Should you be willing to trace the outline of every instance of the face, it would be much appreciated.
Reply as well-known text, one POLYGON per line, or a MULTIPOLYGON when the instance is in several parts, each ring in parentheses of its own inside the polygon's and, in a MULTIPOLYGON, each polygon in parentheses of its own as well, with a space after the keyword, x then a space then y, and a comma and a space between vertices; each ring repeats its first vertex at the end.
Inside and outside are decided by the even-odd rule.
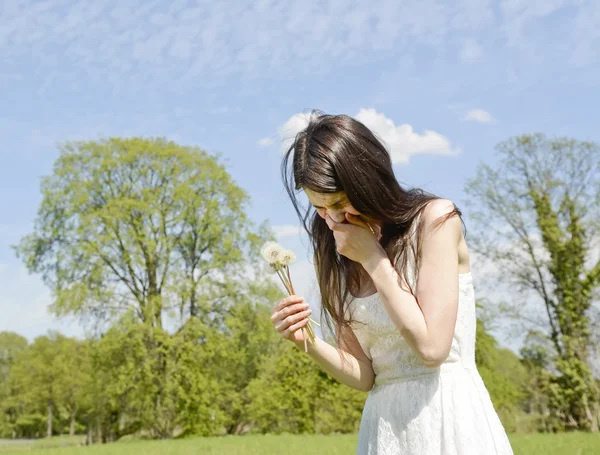
POLYGON ((348 213, 359 216, 361 215, 350 203, 345 192, 331 193, 318 193, 308 189, 304 189, 305 192, 310 202, 316 210, 319 216, 325 219, 328 214, 335 222, 346 222, 345 213, 348 213))

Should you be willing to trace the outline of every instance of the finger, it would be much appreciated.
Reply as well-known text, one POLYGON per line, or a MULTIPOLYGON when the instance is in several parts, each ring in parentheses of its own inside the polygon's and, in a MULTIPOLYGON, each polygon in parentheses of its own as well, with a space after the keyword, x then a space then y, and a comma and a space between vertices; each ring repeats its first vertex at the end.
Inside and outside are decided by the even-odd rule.
POLYGON ((298 303, 303 302, 303 297, 295 295, 294 295, 287 297, 281 301, 278 305, 277 310, 281 310, 287 306, 298 303))
POLYGON ((278 323, 291 315, 307 310, 309 307, 309 303, 295 303, 297 304, 290 305, 274 313, 271 317, 272 322, 277 325, 278 323))
POLYGON ((276 329, 280 332, 301 321, 307 318, 312 312, 309 308, 308 310, 302 311, 296 314, 287 317, 276 326, 276 329))
POLYGON ((291 304, 298 303, 304 300, 303 299, 302 297, 296 295, 292 295, 285 298, 280 301, 275 303, 272 307, 271 312, 274 313, 291 304))
POLYGON ((346 218, 350 223, 355 225, 360 226, 371 232, 379 241, 382 236, 382 227, 375 223, 369 223, 362 215, 358 216, 350 213, 346 213, 346 218))
POLYGON ((335 221, 327 214, 325 219, 330 229, 331 230, 335 232, 347 232, 347 226, 346 226, 342 223, 338 223, 335 221))
POLYGON ((382 237, 382 227, 378 225, 373 226, 373 227, 375 231, 375 235, 376 235, 378 242, 382 237))
POLYGON ((369 223, 364 220, 359 216, 346 212, 345 215, 348 222, 353 225, 361 227, 367 230, 368 230, 374 234, 373 228, 369 225, 369 223))
POLYGON ((282 332, 281 333, 284 338, 288 338, 298 330, 307 325, 309 321, 308 321, 307 317, 299 322, 291 326, 282 332))

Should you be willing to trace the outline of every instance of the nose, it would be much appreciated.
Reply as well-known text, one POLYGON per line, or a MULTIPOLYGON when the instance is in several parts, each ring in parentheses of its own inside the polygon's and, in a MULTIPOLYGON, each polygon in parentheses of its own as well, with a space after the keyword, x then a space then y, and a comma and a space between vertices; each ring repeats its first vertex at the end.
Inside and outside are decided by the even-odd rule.
POLYGON ((338 223, 341 223, 345 221, 345 214, 343 211, 335 210, 327 210, 325 216, 329 215, 331 219, 338 223))

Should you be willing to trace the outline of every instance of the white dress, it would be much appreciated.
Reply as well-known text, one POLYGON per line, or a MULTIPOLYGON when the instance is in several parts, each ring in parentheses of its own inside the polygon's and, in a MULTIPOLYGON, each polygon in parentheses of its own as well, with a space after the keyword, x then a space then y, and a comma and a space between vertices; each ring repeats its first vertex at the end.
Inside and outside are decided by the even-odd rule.
POLYGON ((459 297, 457 321, 449 356, 440 368, 427 368, 413 352, 390 319, 378 293, 368 297, 353 299, 348 307, 355 321, 352 328, 366 355, 371 359, 375 375, 375 383, 366 400, 359 431, 357 455, 513 455, 510 443, 475 364, 475 343, 476 325, 475 302, 472 275, 468 273, 459 275, 459 297))

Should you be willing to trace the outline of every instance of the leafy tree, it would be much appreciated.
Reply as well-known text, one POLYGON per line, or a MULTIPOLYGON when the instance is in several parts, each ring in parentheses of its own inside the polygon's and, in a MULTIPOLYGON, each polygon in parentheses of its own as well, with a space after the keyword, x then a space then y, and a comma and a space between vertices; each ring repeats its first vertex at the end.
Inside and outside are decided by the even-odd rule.
MULTIPOLYGON (((22 239, 16 250, 31 272, 40 273, 54 295, 53 311, 58 315, 73 314, 88 317, 97 322, 117 322, 98 342, 91 357, 94 374, 88 385, 93 402, 87 401, 84 415, 92 440, 108 441, 141 427, 155 437, 170 437, 175 430, 182 408, 199 413, 201 400, 210 400, 208 383, 218 376, 200 370, 201 358, 211 358, 210 349, 222 351, 221 357, 226 357, 230 346, 219 341, 226 338, 226 319, 230 309, 241 299, 262 299, 255 289, 269 293, 269 285, 255 272, 258 248, 270 235, 263 225, 256 229, 245 214, 249 196, 234 183, 219 159, 197 148, 179 146, 163 139, 113 139, 65 144, 50 176, 42 180, 43 197, 33 232, 22 239), (168 318, 175 327, 176 335, 167 331, 164 324, 168 318)), ((196 418, 188 413, 184 431, 210 433, 223 422, 217 420, 210 428, 199 429, 196 418)), ((75 401, 65 405, 73 423, 77 409, 75 401)))
POLYGON ((219 308, 218 299, 224 297, 220 293, 232 279, 242 277, 247 259, 243 254, 261 241, 244 212, 249 197, 231 179, 223 165, 216 158, 197 148, 183 147, 162 139, 113 138, 97 142, 65 143, 50 175, 42 180, 43 199, 36 219, 34 232, 23 238, 16 250, 32 272, 40 273, 55 295, 53 310, 58 314, 90 314, 100 317, 129 310, 141 321, 155 327, 162 327, 164 309, 179 308, 182 313, 200 316, 219 308))
POLYGON ((525 409, 529 414, 538 416, 538 422, 536 426, 536 430, 547 432, 551 432, 564 430, 564 422, 551 412, 551 402, 557 398, 552 386, 554 374, 549 371, 553 368, 552 361, 555 357, 555 353, 552 344, 547 335, 539 331, 532 330, 527 335, 523 346, 520 351, 522 362, 526 369, 528 374, 525 384, 526 397, 525 404, 525 409))
POLYGON ((519 429, 518 420, 522 413, 521 409, 525 396, 525 385, 527 378, 527 371, 516 354, 508 349, 499 348, 496 340, 486 329, 486 324, 478 319, 476 337, 476 360, 479 371, 489 393, 495 408, 502 420, 504 425, 507 430, 517 431, 519 429))
POLYGON ((361 413, 366 397, 366 393, 353 390, 330 377, 325 373, 303 352, 287 342, 280 340, 275 353, 263 360, 258 377, 249 384, 248 395, 250 399, 248 413, 256 431, 264 433, 273 432, 311 433, 350 432, 356 431, 360 422, 361 413))
POLYGON ((258 378, 251 382, 249 390, 250 403, 248 407, 249 415, 255 426, 255 430, 264 433, 315 433, 315 423, 316 399, 320 390, 319 377, 319 367, 305 354, 288 342, 280 340, 277 351, 272 357, 264 359, 258 378))
POLYGON ((23 337, 13 332, 0 332, 0 437, 15 437, 14 427, 17 416, 17 411, 13 397, 13 392, 10 381, 10 373, 15 360, 19 353, 27 348, 28 344, 27 340, 23 337))
POLYGON ((558 372, 553 381, 556 397, 552 410, 568 427, 597 430, 600 392, 590 370, 590 354, 593 341, 591 322, 599 309, 593 305, 600 283, 600 260, 593 255, 595 242, 600 238, 600 149, 597 144, 569 139, 549 139, 540 134, 514 137, 498 145, 497 162, 492 165, 480 164, 476 177, 467 184, 467 191, 474 205, 471 213, 476 222, 476 249, 495 264, 505 280, 525 294, 507 305, 508 310, 518 317, 536 322, 548 336, 556 353, 553 363, 558 372), (527 300, 539 304, 536 311, 528 314, 524 311, 527 300))
POLYGON ((251 401, 248 395, 248 387, 251 381, 258 376, 262 362, 272 357, 276 349, 279 338, 270 320, 272 303, 284 297, 281 290, 267 282, 256 285, 253 293, 256 297, 242 299, 231 309, 225 321, 225 328, 224 332, 227 343, 223 350, 228 353, 215 365, 216 373, 228 387, 226 398, 222 404, 223 410, 228 417, 226 433, 241 433, 249 424, 248 420, 247 407, 251 401))
POLYGON ((367 397, 367 393, 352 389, 334 379, 322 371, 319 371, 320 383, 320 392, 316 398, 315 409, 315 431, 322 434, 337 433, 353 433, 358 432, 363 408, 367 397))
POLYGON ((41 423, 45 414, 46 436, 50 437, 55 433, 59 407, 61 389, 66 387, 65 381, 73 372, 69 367, 66 345, 73 341, 55 332, 50 332, 49 335, 37 337, 30 346, 19 354, 14 363, 10 373, 10 379, 14 389, 15 398, 21 411, 17 420, 16 426, 22 425, 35 435, 42 429, 31 426, 32 421, 41 423))

